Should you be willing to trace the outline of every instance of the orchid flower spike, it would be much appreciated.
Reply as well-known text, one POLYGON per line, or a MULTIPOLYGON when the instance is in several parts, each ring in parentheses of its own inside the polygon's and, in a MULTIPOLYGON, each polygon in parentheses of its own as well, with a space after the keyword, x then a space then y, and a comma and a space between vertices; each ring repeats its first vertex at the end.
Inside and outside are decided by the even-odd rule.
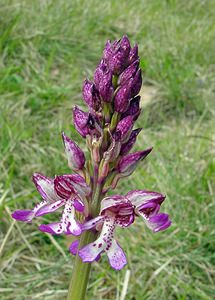
POLYGON ((144 150, 132 151, 142 128, 135 128, 135 123, 141 112, 140 90, 142 83, 142 73, 137 45, 132 46, 127 36, 123 36, 120 40, 112 41, 107 41, 103 52, 103 56, 97 66, 92 80, 86 79, 82 87, 83 103, 87 108, 83 110, 76 105, 73 109, 73 119, 75 129, 86 142, 86 148, 88 154, 84 153, 85 147, 79 145, 63 132, 62 136, 68 165, 68 173, 51 177, 47 177, 38 172, 33 175, 33 182, 42 199, 33 209, 19 210, 13 212, 12 217, 18 221, 30 223, 36 218, 61 210, 61 217, 52 223, 39 225, 39 230, 51 234, 69 234, 81 237, 73 242, 68 250, 74 255, 79 255, 83 263, 90 263, 100 260, 103 254, 107 255, 111 267, 118 271, 127 264, 126 255, 116 239, 116 227, 124 229, 132 225, 137 218, 142 219, 148 228, 155 232, 163 231, 172 224, 167 213, 160 213, 160 208, 166 198, 163 194, 145 190, 136 190, 130 191, 125 195, 116 194, 108 197, 106 193, 111 189, 115 189, 119 181, 132 174, 152 150, 151 146, 144 150), (94 239, 83 239, 88 235, 94 239), (86 240, 91 241, 86 245, 86 240), (76 173, 71 174, 71 170, 76 173))

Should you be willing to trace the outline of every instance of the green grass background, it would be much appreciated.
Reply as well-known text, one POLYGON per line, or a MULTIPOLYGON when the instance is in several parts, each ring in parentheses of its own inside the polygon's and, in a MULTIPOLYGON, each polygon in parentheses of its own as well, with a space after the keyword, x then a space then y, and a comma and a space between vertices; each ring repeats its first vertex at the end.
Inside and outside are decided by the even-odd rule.
MULTIPOLYGON (((31 207, 40 199, 31 181, 32 172, 40 171, 49 176, 69 172, 60 135, 62 130, 79 142, 85 150, 85 144, 75 132, 72 125, 71 108, 74 104, 83 105, 81 94, 82 82, 86 76, 91 77, 101 55, 103 46, 107 39, 117 39, 126 33, 133 43, 138 41, 145 83, 156 89, 156 99, 143 106, 143 112, 136 125, 145 127, 138 139, 136 150, 154 146, 154 151, 131 177, 121 182, 117 189, 118 193, 137 188, 159 191, 168 195, 162 210, 170 214, 173 224, 167 231, 152 234, 139 219, 130 229, 118 231, 117 238, 127 253, 128 265, 120 272, 112 271, 104 255, 101 263, 93 265, 87 299, 120 299, 126 270, 131 270, 126 299, 131 300, 211 300, 215 298, 214 276, 215 250, 214 228, 215 218, 214 200, 215 186, 215 120, 215 54, 215 2, 211 0, 168 0, 134 1, 66 0, 53 1, 43 0, 0 0, 0 205, 0 240, 0 300, 65 299, 74 261, 68 252, 65 237, 51 237, 38 231, 39 220, 30 225, 14 222, 9 213, 18 208, 31 207)), ((46 216, 42 221, 53 220, 53 216, 46 216)))

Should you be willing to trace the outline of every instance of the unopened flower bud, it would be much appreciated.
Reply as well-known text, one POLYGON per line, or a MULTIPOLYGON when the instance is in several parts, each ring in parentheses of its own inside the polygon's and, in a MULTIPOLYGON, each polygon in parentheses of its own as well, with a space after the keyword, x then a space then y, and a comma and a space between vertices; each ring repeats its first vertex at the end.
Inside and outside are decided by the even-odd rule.
POLYGON ((132 131, 128 141, 121 146, 120 155, 125 155, 129 153, 129 152, 132 148, 136 141, 136 139, 138 135, 142 129, 143 128, 139 128, 137 129, 136 129, 132 131))
POLYGON ((86 137, 87 134, 89 134, 89 132, 87 124, 89 116, 89 113, 87 113, 83 111, 76 106, 73 109, 73 117, 75 129, 77 130, 82 137, 86 137))
POLYGON ((133 120, 136 120, 139 116, 141 111, 140 104, 140 96, 137 96, 130 101, 128 109, 122 114, 122 118, 124 118, 128 116, 133 116, 133 120))
POLYGON ((127 67, 129 54, 130 52, 130 43, 126 35, 121 40, 110 43, 110 41, 108 41, 103 52, 105 61, 106 61, 109 68, 113 73, 114 75, 118 75, 127 67))
POLYGON ((112 74, 110 70, 108 68, 105 62, 104 63, 103 59, 97 67, 94 74, 94 81, 97 89, 100 95, 104 102, 111 102, 113 97, 114 89, 112 85, 112 74))
POLYGON ((133 118, 132 116, 128 116, 126 117, 119 122, 116 128, 116 131, 120 131, 121 133, 121 141, 125 143, 129 138, 132 128, 134 123, 133 118))
POLYGON ((137 71, 138 71, 139 65, 139 59, 135 61, 124 70, 123 73, 122 72, 119 78, 119 81, 121 85, 122 85, 129 81, 130 78, 134 77, 137 71))
POLYGON ((89 108, 95 110, 93 111, 97 111, 100 109, 101 105, 101 103, 98 91, 96 89, 95 85, 90 81, 86 79, 83 85, 82 94, 83 92, 83 97, 85 101, 89 108))
POLYGON ((117 167, 117 169, 121 176, 125 177, 128 176, 133 173, 133 172, 136 168, 139 162, 145 158, 152 150, 152 148, 150 148, 148 149, 143 151, 139 151, 134 153, 129 154, 121 158, 117 167))
POLYGON ((129 64, 131 64, 139 58, 138 53, 138 46, 137 44, 130 50, 129 57, 129 64))
POLYGON ((131 93, 131 97, 132 97, 136 96, 139 92, 141 88, 142 84, 142 80, 141 69, 139 69, 136 73, 134 77, 130 79, 129 85, 131 93))
POLYGON ((129 99, 131 98, 131 91, 129 85, 124 85, 118 89, 114 98, 114 107, 115 111, 121 113, 125 112, 128 107, 129 103, 129 99))
POLYGON ((68 164, 71 169, 75 170, 79 170, 83 169, 85 162, 85 157, 83 151, 79 148, 75 142, 74 142, 68 137, 63 133, 62 132, 62 136, 65 148, 66 155, 68 160, 68 164))

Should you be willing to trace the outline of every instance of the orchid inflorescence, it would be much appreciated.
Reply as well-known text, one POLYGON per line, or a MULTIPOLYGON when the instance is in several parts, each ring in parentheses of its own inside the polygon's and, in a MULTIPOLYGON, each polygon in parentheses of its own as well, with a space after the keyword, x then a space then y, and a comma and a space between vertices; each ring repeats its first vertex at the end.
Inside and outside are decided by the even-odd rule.
POLYGON ((141 112, 139 92, 142 84, 142 77, 139 63, 138 48, 136 44, 132 49, 129 40, 126 35, 120 40, 106 43, 101 60, 94 73, 94 81, 85 80, 83 87, 83 98, 88 108, 88 112, 82 111, 77 105, 73 109, 74 125, 77 131, 86 141, 91 158, 87 161, 83 152, 76 143, 63 133, 62 135, 69 167, 76 173, 57 176, 53 179, 38 173, 33 174, 33 181, 43 200, 31 210, 17 210, 12 215, 15 220, 26 222, 31 222, 33 218, 53 212, 63 206, 62 218, 59 222, 40 225, 39 230, 52 234, 71 234, 78 237, 85 231, 92 230, 96 233, 97 239, 83 247, 79 248, 79 240, 75 240, 70 247, 70 252, 74 255, 78 254, 83 262, 91 262, 99 260, 102 252, 106 252, 111 266, 118 271, 126 265, 126 256, 114 237, 114 231, 117 226, 124 228, 130 226, 136 218, 141 217, 152 231, 157 232, 168 228, 171 223, 167 214, 159 212, 160 206, 166 197, 160 193, 144 190, 133 190, 124 195, 104 196, 111 189, 115 189, 120 179, 131 175, 139 163, 151 152, 152 148, 137 152, 129 153, 134 145, 141 128, 133 129, 134 124, 141 112))

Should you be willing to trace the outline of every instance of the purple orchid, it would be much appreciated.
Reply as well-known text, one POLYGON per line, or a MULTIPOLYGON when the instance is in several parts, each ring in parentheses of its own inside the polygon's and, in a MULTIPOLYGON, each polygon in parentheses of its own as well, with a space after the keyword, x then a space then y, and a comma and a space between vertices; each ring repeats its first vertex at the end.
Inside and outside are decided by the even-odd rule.
POLYGON ((127 262, 126 257, 122 249, 117 242, 114 237, 114 231, 116 226, 127 227, 133 223, 134 219, 134 210, 131 202, 122 196, 118 195, 104 198, 101 203, 101 209, 100 216, 85 223, 82 228, 84 230, 88 230, 94 227, 101 227, 99 238, 95 241, 87 245, 78 251, 79 255, 82 258, 83 262, 91 262, 97 259, 98 257, 104 250, 107 254, 110 264, 114 269, 119 270, 124 267, 127 262))
POLYGON ((69 168, 73 170, 75 174, 56 175, 53 179, 38 173, 33 174, 33 181, 43 200, 31 210, 17 210, 11 215, 16 220, 29 223, 34 219, 62 208, 62 217, 54 223, 40 225, 39 230, 51 234, 71 234, 75 236, 80 236, 80 240, 75 240, 70 247, 70 252, 74 255, 79 255, 83 262, 99 261, 103 252, 107 254, 110 264, 114 269, 119 270, 123 268, 127 262, 125 254, 115 238, 115 231, 117 227, 125 228, 131 226, 137 218, 143 219, 147 227, 156 232, 167 229, 171 224, 168 214, 160 213, 160 207, 166 197, 160 193, 143 190, 136 190, 128 192, 125 196, 120 195, 104 196, 110 188, 115 189, 119 180, 131 175, 142 160, 151 152, 152 148, 130 153, 142 128, 133 129, 141 111, 139 94, 142 83, 142 76, 137 44, 132 48, 128 37, 124 36, 121 40, 112 42, 108 41, 103 52, 103 56, 94 73, 93 81, 85 80, 82 91, 84 103, 87 105, 88 111, 84 111, 77 106, 73 107, 73 116, 74 126, 78 133, 85 139, 89 154, 86 158, 83 150, 76 143, 63 133, 62 135, 69 168), (85 238, 88 234, 94 237, 87 245, 85 238))

